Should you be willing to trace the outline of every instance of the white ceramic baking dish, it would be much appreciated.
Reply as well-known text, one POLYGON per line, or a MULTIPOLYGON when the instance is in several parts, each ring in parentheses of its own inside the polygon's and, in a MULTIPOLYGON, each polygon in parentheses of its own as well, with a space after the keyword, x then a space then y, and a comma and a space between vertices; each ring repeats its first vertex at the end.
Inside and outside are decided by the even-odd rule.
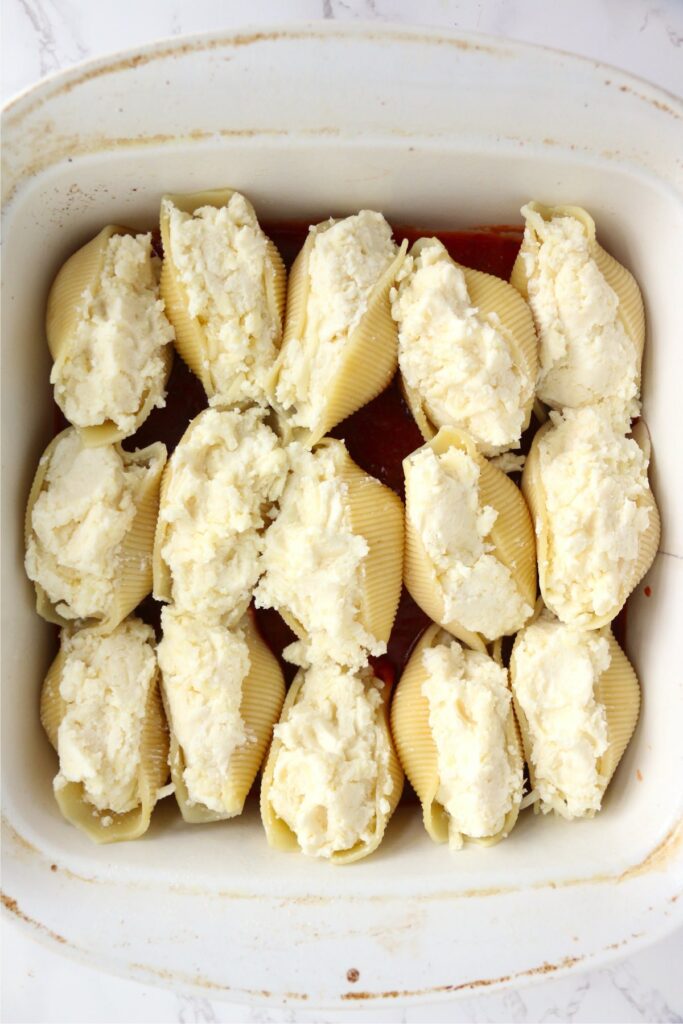
POLYGON ((210 990, 236 1000, 259 999, 323 1006, 406 998, 428 1000, 552 972, 586 967, 662 935, 681 918, 683 763, 683 677, 680 639, 683 575, 680 456, 682 352, 679 273, 683 262, 682 106, 675 98, 618 71, 562 54, 492 39, 387 27, 319 25, 175 40, 76 68, 39 85, 10 104, 5 116, 2 372, 3 482, 2 496, 4 901, 16 920, 66 953, 122 975, 210 990), (47 287, 63 259, 107 222, 152 226, 162 191, 181 192, 227 184, 248 193, 263 220, 318 218, 375 207, 397 222, 449 228, 518 221, 523 200, 582 204, 595 215, 603 244, 636 273, 645 294, 649 326, 645 368, 645 407, 654 445, 653 481, 664 519, 662 552, 629 606, 628 649, 644 685, 643 713, 633 742, 596 820, 571 823, 525 815, 510 839, 496 848, 452 853, 428 840, 414 806, 400 810, 376 856, 346 869, 268 850, 253 801, 243 819, 205 827, 184 826, 167 800, 142 841, 97 849, 60 818, 50 787, 56 761, 38 724, 38 689, 50 656, 50 630, 35 616, 32 591, 22 572, 22 512, 36 461, 52 430, 52 410, 43 319, 47 287))

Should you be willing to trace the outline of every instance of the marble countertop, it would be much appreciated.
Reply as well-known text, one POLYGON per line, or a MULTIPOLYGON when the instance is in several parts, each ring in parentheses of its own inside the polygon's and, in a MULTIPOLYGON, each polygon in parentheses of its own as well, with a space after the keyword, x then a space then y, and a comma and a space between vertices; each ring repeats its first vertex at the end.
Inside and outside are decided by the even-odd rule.
MULTIPOLYGON (((319 19, 360 19, 442 26, 499 35, 580 53, 624 68, 678 94, 683 92, 683 0, 494 0, 313 0, 192 0, 119 0, 115 3, 96 3, 91 0, 3 0, 2 102, 39 79, 79 61, 168 36, 250 24, 319 19)), ((434 1006, 331 1012, 255 1008, 216 1001, 110 977, 68 960, 4 925, 2 1016, 4 1022, 211 1022, 404 1021, 408 1022, 469 1021, 683 1022, 683 933, 676 934, 656 945, 602 969, 434 1006)))

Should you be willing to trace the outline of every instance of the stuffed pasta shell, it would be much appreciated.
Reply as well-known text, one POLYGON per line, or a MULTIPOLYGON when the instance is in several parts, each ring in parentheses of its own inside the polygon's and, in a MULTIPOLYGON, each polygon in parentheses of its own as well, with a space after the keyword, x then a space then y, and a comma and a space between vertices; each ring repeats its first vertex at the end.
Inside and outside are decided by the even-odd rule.
POLYGON ((643 301, 638 285, 632 275, 598 244, 594 221, 584 209, 572 206, 547 207, 532 201, 521 209, 526 221, 523 242, 512 273, 511 282, 529 302, 535 319, 539 340, 539 373, 536 395, 554 409, 574 408, 608 399, 632 415, 637 413, 645 329, 643 301))
POLYGON ((40 707, 41 721, 49 739, 59 756, 59 771, 54 780, 54 795, 64 817, 99 844, 139 838, 149 827, 151 813, 168 776, 168 737, 159 693, 154 631, 140 620, 130 616, 105 637, 96 630, 62 631, 59 652, 44 681, 40 707))
POLYGON ((515 484, 479 454, 471 438, 461 430, 443 427, 433 440, 404 459, 406 498, 406 532, 405 585, 418 605, 432 619, 469 646, 483 651, 486 642, 515 632, 531 617, 536 596, 535 544, 530 516, 523 498, 515 484))
POLYGON ((264 573, 255 591, 256 606, 276 608, 300 640, 285 650, 285 657, 302 665, 327 659, 358 668, 366 663, 368 654, 384 654, 399 602, 403 561, 403 509, 400 499, 380 482, 363 472, 350 458, 342 441, 324 439, 311 452, 299 445, 289 445, 291 472, 281 498, 279 514, 265 536, 263 559, 264 573))
POLYGON ((273 725, 278 720, 285 694, 283 675, 277 661, 261 638, 249 613, 233 630, 178 610, 174 605, 163 609, 161 617, 163 636, 158 648, 162 692, 170 730, 170 764, 177 802, 185 821, 199 823, 230 818, 240 814, 271 740, 273 725))
POLYGON ((435 842, 449 842, 452 849, 460 849, 466 841, 489 846, 508 836, 517 819, 523 792, 523 759, 506 670, 486 653, 466 649, 436 624, 427 628, 413 651, 395 693, 391 711, 391 728, 401 764, 421 803, 425 828, 435 842))
POLYGON ((380 213, 366 210, 341 220, 330 220, 311 227, 309 235, 290 272, 285 330, 282 347, 270 384, 270 400, 280 414, 284 436, 297 438, 310 447, 341 421, 375 397, 389 384, 397 365, 396 329, 390 314, 389 292, 405 253, 405 245, 399 250, 392 238, 391 228, 380 213))
POLYGON ((354 670, 325 661, 300 671, 289 689, 264 770, 261 792, 261 814, 269 845, 282 850, 299 850, 309 856, 328 859, 335 863, 348 863, 365 857, 377 849, 402 793, 403 774, 393 746, 388 721, 390 685, 379 681, 368 667, 354 670))
POLYGON ((165 389, 171 367, 174 331, 167 318, 159 292, 161 262, 152 249, 151 234, 137 234, 111 224, 69 258, 56 276, 48 297, 46 323, 48 345, 54 361, 50 377, 56 402, 70 423, 79 429, 85 445, 111 444, 135 433, 154 408, 165 406, 165 389))
POLYGON ((177 350, 204 387, 211 405, 226 406, 266 405, 266 385, 281 343, 286 287, 286 270, 276 247, 262 231, 251 203, 237 191, 225 189, 182 195, 168 195, 162 198, 160 220, 164 257, 160 286, 169 317, 175 328, 177 350))
POLYGON ((244 615, 260 572, 265 530, 287 477, 288 458, 277 437, 265 423, 263 410, 253 408, 246 411, 207 409, 192 421, 172 454, 162 480, 159 516, 154 545, 154 597, 175 604, 177 609, 235 626, 244 615))
POLYGON ((69 427, 50 443, 40 461, 29 496, 25 520, 26 572, 35 585, 37 611, 44 619, 62 625, 75 621, 108 632, 118 625, 152 589, 152 552, 159 501, 160 480, 166 460, 166 447, 159 442, 133 453, 124 451, 118 444, 86 448, 77 430, 69 427))
POLYGON ((550 420, 536 434, 522 475, 522 488, 534 520, 537 540, 539 581, 544 603, 560 620, 581 629, 596 629, 612 621, 652 563, 658 547, 660 528, 659 513, 648 481, 649 441, 641 425, 630 438, 625 435, 620 415, 616 421, 609 404, 600 404, 552 414, 550 420))
POLYGON ((443 425, 467 430, 483 454, 491 456, 519 446, 521 435, 530 422, 537 369, 537 340, 530 310, 517 291, 504 280, 456 264, 438 238, 423 238, 416 242, 398 273, 396 287, 392 293, 392 314, 398 325, 398 359, 406 399, 425 440, 430 440, 443 425))
POLYGON ((594 631, 582 631, 561 622, 545 608, 538 618, 518 633, 513 649, 510 666, 512 690, 536 807, 545 814, 551 812, 568 819, 593 816, 600 808, 605 791, 628 744, 637 722, 640 705, 640 689, 635 672, 607 626, 594 631))

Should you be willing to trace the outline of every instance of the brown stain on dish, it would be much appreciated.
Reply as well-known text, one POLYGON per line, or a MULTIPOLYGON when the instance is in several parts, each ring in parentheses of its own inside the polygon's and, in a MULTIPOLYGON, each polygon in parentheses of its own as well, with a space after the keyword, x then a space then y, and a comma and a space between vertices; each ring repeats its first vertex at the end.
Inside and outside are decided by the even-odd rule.
POLYGON ((525 978, 548 974, 573 967, 585 958, 569 956, 562 959, 557 964, 545 963, 523 971, 488 979, 478 979, 457 984, 446 984, 418 990, 391 990, 382 992, 360 991, 351 991, 342 993, 340 998, 345 1001, 362 1000, 413 998, 422 998, 447 993, 453 993, 506 984, 525 978))
POLYGON ((406 33, 391 31, 368 31, 361 36, 341 31, 306 29, 289 31, 259 32, 227 35, 217 38, 203 38, 183 43, 178 43, 148 52, 139 53, 93 67, 87 67, 62 84, 56 86, 42 98, 38 98, 17 114, 11 113, 22 101, 22 95, 11 101, 5 106, 9 125, 30 114, 49 100, 67 94, 79 86, 101 77, 142 67, 157 60, 174 59, 198 52, 213 51, 225 47, 239 48, 267 42, 276 42, 282 40, 315 40, 332 38, 353 41, 383 41, 387 40, 452 47, 460 51, 484 52, 496 56, 506 57, 513 55, 502 48, 455 37, 433 36, 423 33, 406 33))
POLYGON ((359 980, 360 972, 355 968, 350 968, 347 972, 346 976, 349 983, 355 983, 359 980))
POLYGON ((0 900, 4 908, 11 914, 19 920, 28 924, 61 945, 71 945, 65 938, 29 916, 20 908, 16 900, 3 892, 0 892, 0 900))
POLYGON ((273 993, 269 990, 233 987, 222 984, 199 974, 193 975, 188 975, 183 972, 173 971, 162 968, 156 968, 137 962, 132 962, 128 964, 130 970, 152 975, 162 981, 177 984, 179 981, 184 984, 200 987, 208 991, 229 992, 234 995, 267 999, 278 998, 293 1001, 305 1001, 309 999, 309 994, 291 991, 273 993))
POLYGON ((665 869, 674 855, 678 853, 683 846, 683 819, 680 819, 664 838, 640 863, 629 868, 617 878, 618 883, 637 877, 650 871, 660 871, 665 869))
MULTIPOLYGON (((238 48, 282 39, 322 40, 330 38, 350 42, 385 42, 390 41, 452 48, 462 51, 483 52, 504 60, 516 56, 513 51, 457 37, 393 31, 371 31, 359 34, 310 28, 296 30, 228 35, 217 38, 202 38, 124 57, 94 66, 87 66, 30 103, 21 95, 6 105, 4 111, 6 127, 18 126, 36 110, 51 100, 97 78, 138 68, 155 61, 180 58, 194 52, 211 52, 223 47, 238 48)), ((289 131, 280 129, 196 131, 179 135, 164 135, 93 140, 86 145, 73 138, 65 149, 64 143, 45 151, 45 141, 54 135, 53 125, 42 124, 34 127, 35 145, 42 155, 27 167, 21 180, 33 176, 61 159, 105 149, 220 137, 289 135, 289 131)), ((623 83, 618 89, 679 120, 683 115, 667 103, 647 96, 623 83)), ((338 128, 322 127, 296 135, 338 134, 338 128)), ((8 185, 5 203, 12 199, 21 182, 17 181, 8 185)), ((545 138, 542 143, 549 146, 560 145, 553 138, 545 138)), ((523 146, 529 140, 507 137, 523 146)), ((604 84, 609 87, 613 85, 612 79, 603 79, 604 84)), ((395 129, 389 134, 400 137, 401 130, 395 129)), ((575 149, 575 145, 568 143, 568 148, 575 149)))
MULTIPOLYGON (((382 992, 350 991, 339 994, 342 1001, 406 998, 423 998, 504 984, 525 978, 548 974, 569 969, 591 957, 587 954, 582 956, 568 956, 554 964, 547 962, 526 970, 497 977, 415 990, 393 990, 382 992)), ((300 1002, 308 1000, 308 993, 291 991, 274 993, 267 990, 240 989, 221 984, 201 975, 189 975, 135 962, 129 964, 130 969, 169 983, 183 983, 210 991, 230 992, 239 996, 281 999, 300 1002)), ((624 881, 650 870, 662 870, 683 841, 683 821, 678 823, 642 862, 618 876, 599 875, 589 879, 568 880, 558 883, 541 883, 530 888, 563 888, 581 884, 624 881)), ((26 915, 19 907, 15 899, 2 894, 2 903, 10 913, 39 930, 60 945, 72 945, 62 936, 26 915)), ((520 891, 512 887, 507 889, 493 888, 431 894, 420 899, 451 899, 504 894, 520 891)), ((23 849, 42 857, 41 853, 18 833, 9 823, 4 822, 13 837, 23 849)), ((211 895, 230 899, 264 899, 259 895, 223 891, 211 895)), ((641 938, 643 933, 635 933, 629 937, 604 947, 603 951, 615 951, 627 945, 633 939, 641 938)), ((290 901, 297 904, 333 902, 329 897, 303 897, 290 901)), ((89 882, 99 881, 98 879, 84 878, 66 869, 61 868, 72 878, 89 882)), ((176 886, 172 890, 190 894, 198 893, 202 890, 176 886)), ((358 968, 349 968, 346 979, 353 985, 358 979, 354 973, 358 968)), ((392 897, 374 897, 371 902, 386 902, 392 897)), ((673 904, 679 899, 677 894, 667 900, 673 904)), ((58 867, 51 863, 50 871, 58 867)))
POLYGON ((673 117, 679 120, 681 119, 681 114, 665 103, 650 97, 645 96, 626 84, 622 84, 619 88, 620 92, 632 95, 644 102, 648 103, 656 109, 673 117))

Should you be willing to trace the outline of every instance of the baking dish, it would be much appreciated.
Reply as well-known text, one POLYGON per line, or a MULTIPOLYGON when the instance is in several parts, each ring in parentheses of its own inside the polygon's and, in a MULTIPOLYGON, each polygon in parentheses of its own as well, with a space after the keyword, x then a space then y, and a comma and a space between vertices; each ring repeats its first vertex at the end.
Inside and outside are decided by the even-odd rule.
POLYGON ((683 869, 683 696, 677 624, 683 599, 683 524, 678 446, 681 363, 677 277, 683 258, 683 168, 680 160, 681 102, 646 83, 593 62, 506 41, 436 31, 336 25, 301 26, 178 39, 82 66, 36 86, 7 107, 4 123, 2 617, 3 903, 37 937, 105 970, 232 998, 333 1006, 403 999, 428 1001, 545 974, 587 967, 659 937, 680 922, 683 869), (425 836, 415 805, 399 809, 378 852, 354 867, 341 869, 269 850, 263 838, 254 793, 245 818, 201 828, 186 827, 166 800, 144 841, 94 849, 60 818, 51 790, 55 759, 37 721, 40 682, 52 654, 52 633, 34 614, 32 591, 22 571, 21 512, 38 456, 52 432, 53 416, 43 321, 47 289, 62 260, 107 222, 150 227, 163 192, 186 192, 225 184, 247 192, 263 221, 324 218, 366 207, 381 209, 393 222, 445 228, 518 222, 524 200, 581 204, 596 216, 603 245, 635 273, 645 294, 649 331, 644 371, 644 404, 654 449, 652 481, 665 524, 660 554, 629 605, 627 650, 643 683, 643 711, 636 735, 609 791, 603 812, 592 821, 566 823, 524 813, 507 843, 452 855, 425 836))

